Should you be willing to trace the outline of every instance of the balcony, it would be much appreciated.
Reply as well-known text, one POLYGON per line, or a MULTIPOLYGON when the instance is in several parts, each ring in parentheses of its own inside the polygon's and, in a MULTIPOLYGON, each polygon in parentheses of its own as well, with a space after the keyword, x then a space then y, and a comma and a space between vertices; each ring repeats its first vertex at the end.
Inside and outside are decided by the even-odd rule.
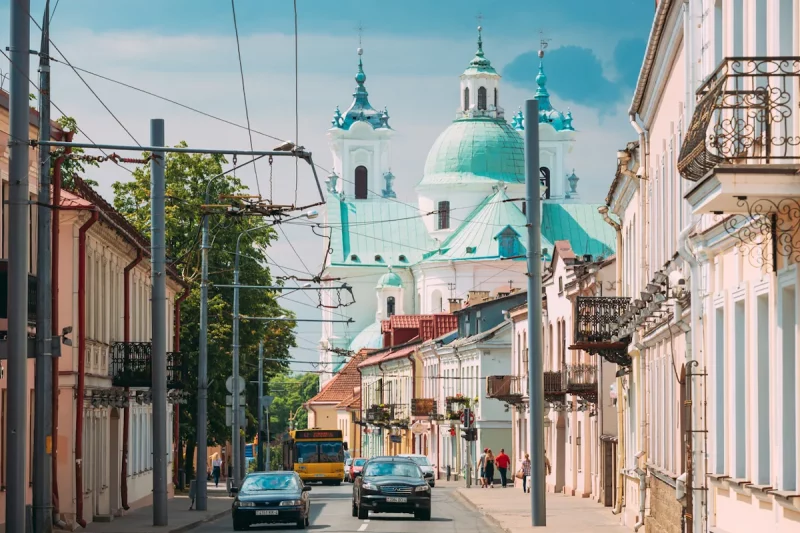
POLYGON ((375 425, 387 425, 392 420, 393 414, 392 406, 381 404, 374 404, 366 410, 365 417, 366 422, 375 425))
POLYGON ((623 366, 630 366, 631 360, 627 353, 629 337, 623 337, 620 327, 623 317, 630 308, 630 299, 625 297, 578 297, 575 304, 574 337, 574 343, 569 348, 573 350, 583 350, 590 354, 599 355, 610 362, 623 366))
POLYGON ((553 402, 554 401, 563 401, 566 393, 566 374, 560 371, 545 371, 543 374, 544 395, 545 401, 553 402))
POLYGON ((491 376, 487 377, 487 398, 491 398, 499 400, 511 405, 517 405, 522 403, 523 398, 519 376, 503 375, 501 376, 491 376))
POLYGON ((771 213, 782 213, 800 207, 794 198, 800 196, 800 123, 792 113, 799 105, 800 57, 735 57, 725 59, 696 93, 696 107, 679 155, 678 169, 682 177, 697 184, 686 196, 695 214, 739 214, 762 217, 771 213))
MULTIPOLYGON (((152 344, 148 342, 118 342, 113 344, 110 355, 109 374, 112 380, 112 385, 117 387, 140 388, 152 388, 152 344)), ((167 352, 167 389, 182 389, 184 385, 185 373, 183 359, 180 352, 167 352)))
POLYGON ((412 400, 411 407, 411 416, 419 418, 435 418, 438 414, 438 405, 436 400, 429 398, 416 398, 412 400))
POLYGON ((566 377, 566 392, 573 395, 580 397, 591 403, 596 403, 598 391, 597 369, 597 365, 593 364, 573 364, 567 366, 566 377))

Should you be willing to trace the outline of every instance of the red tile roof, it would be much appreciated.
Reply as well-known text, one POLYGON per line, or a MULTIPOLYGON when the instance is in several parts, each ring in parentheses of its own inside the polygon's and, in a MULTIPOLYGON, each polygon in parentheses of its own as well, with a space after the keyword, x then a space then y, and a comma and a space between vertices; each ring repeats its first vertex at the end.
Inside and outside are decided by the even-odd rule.
POLYGON ((353 397, 355 387, 361 386, 361 378, 358 368, 360 364, 368 356, 369 350, 362 350, 352 357, 330 381, 325 386, 318 394, 307 402, 310 404, 320 403, 329 404, 338 404, 353 397))
POLYGON ((357 366, 361 368, 372 366, 391 360, 407 357, 413 353, 423 341, 417 337, 411 344, 391 350, 384 351, 367 358, 357 366))
POLYGON ((353 392, 352 396, 346 399, 339 403, 336 407, 338 409, 360 409, 361 405, 361 387, 356 387, 353 392))

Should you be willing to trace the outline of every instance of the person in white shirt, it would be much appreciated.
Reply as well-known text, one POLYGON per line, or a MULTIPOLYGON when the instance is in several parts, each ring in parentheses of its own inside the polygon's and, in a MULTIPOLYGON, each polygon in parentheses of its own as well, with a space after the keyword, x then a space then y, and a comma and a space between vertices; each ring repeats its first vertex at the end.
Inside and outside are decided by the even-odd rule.
POLYGON ((215 487, 218 486, 219 480, 221 474, 222 460, 217 454, 212 461, 212 474, 214 479, 215 487))

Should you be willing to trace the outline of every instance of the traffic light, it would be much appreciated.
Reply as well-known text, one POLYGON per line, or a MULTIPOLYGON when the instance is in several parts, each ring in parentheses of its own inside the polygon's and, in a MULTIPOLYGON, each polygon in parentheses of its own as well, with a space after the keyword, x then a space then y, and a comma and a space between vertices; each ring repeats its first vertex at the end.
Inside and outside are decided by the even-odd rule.
POLYGON ((470 429, 466 428, 462 428, 462 432, 461 436, 464 440, 469 441, 470 439, 471 432, 470 429))
POLYGON ((469 442, 477 441, 477 428, 462 428, 462 438, 469 442))

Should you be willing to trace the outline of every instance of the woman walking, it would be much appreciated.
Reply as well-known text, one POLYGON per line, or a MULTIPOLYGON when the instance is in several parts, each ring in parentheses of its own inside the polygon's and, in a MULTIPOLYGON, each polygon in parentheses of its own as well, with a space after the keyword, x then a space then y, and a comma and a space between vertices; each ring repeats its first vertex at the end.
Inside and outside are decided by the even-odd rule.
POLYGON ((488 449, 485 458, 485 463, 484 467, 485 477, 486 482, 490 488, 493 488, 494 475, 495 459, 492 450, 488 449))
POLYGON ((521 465, 522 481, 523 492, 525 493, 529 492, 529 488, 527 486, 527 481, 531 474, 531 463, 530 458, 528 453, 525 453, 524 458, 521 465))

